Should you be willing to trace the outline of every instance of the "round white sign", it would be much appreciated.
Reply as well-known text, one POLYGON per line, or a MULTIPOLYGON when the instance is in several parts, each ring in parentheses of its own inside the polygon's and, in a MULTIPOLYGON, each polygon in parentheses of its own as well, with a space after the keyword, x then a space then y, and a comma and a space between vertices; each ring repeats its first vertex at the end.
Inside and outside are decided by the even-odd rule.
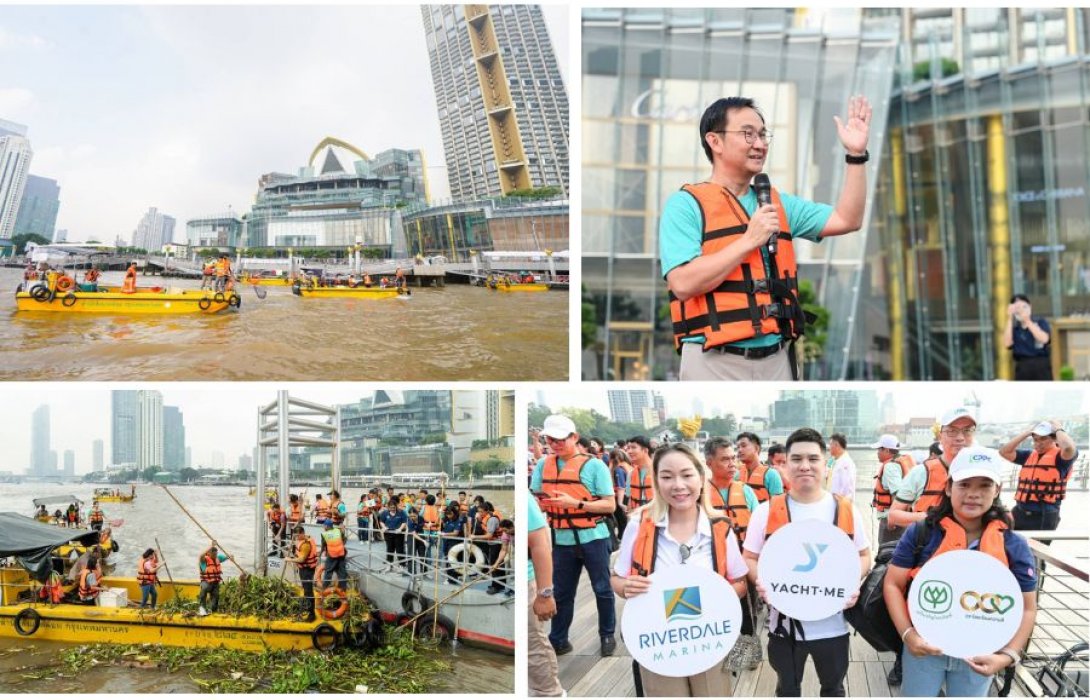
POLYGON ((811 621, 823 619, 842 611, 848 598, 859 589, 860 581, 860 560, 855 544, 843 531, 831 523, 815 520, 804 520, 790 523, 780 528, 766 542, 760 553, 758 564, 758 577, 766 590, 769 602, 775 609, 796 620, 811 621))
POLYGON ((729 582, 710 569, 698 566, 680 565, 654 572, 651 576, 652 586, 647 593, 630 598, 625 603, 622 619, 622 634, 628 652, 642 666, 662 676, 684 677, 703 672, 713 667, 725 657, 739 637, 742 615, 741 606, 737 595, 729 582))
POLYGON ((908 605, 912 623, 919 635, 933 646, 940 648, 947 655, 957 658, 993 653, 1013 638, 1021 622, 1024 608, 1023 594, 1014 575, 994 557, 978 551, 960 550, 948 552, 930 560, 920 569, 909 590, 908 605))

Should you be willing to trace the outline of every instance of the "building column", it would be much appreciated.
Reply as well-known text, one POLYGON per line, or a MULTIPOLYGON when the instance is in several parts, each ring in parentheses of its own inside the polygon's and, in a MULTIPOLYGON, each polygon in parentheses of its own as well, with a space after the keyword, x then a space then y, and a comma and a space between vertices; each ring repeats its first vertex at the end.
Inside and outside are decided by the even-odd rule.
POLYGON ((992 252, 992 295, 994 300, 994 327, 995 337, 1001 340, 995 344, 996 364, 996 378, 1006 380, 1013 379, 1012 357, 1001 341, 1008 316, 1007 309, 1012 292, 1011 243, 1007 186, 1006 145, 1002 115, 994 114, 987 117, 987 140, 989 219, 989 246, 992 252))

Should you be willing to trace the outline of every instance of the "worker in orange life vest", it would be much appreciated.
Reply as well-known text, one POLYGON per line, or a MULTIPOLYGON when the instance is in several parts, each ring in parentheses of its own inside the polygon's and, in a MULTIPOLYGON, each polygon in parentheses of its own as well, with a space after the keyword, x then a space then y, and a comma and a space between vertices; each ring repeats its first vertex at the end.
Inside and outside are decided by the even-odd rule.
POLYGON ((1040 422, 1016 436, 998 451, 1003 458, 1021 467, 1015 498, 1016 503, 1012 511, 1015 530, 1056 530, 1060 520, 1060 508, 1066 493, 1066 486, 1072 472, 1072 465, 1079 455, 1075 443, 1057 419, 1040 422), (1017 449, 1026 438, 1032 438, 1032 450, 1017 449))

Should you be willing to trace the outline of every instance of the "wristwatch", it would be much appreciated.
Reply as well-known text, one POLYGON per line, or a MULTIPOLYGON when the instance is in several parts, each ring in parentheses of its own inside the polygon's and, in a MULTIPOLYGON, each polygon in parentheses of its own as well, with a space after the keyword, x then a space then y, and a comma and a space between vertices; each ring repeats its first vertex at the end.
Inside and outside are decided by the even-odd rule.
POLYGON ((1021 661, 1021 657, 1019 653, 1009 647, 1004 647, 995 653, 1005 655, 1012 659, 1011 667, 1018 665, 1021 661))
POLYGON ((869 150, 865 150, 864 154, 857 156, 850 154, 845 154, 845 162, 848 164, 866 164, 869 160, 869 150))
POLYGON ((553 598, 554 588, 551 586, 541 589, 537 594, 538 596, 544 598, 553 598))

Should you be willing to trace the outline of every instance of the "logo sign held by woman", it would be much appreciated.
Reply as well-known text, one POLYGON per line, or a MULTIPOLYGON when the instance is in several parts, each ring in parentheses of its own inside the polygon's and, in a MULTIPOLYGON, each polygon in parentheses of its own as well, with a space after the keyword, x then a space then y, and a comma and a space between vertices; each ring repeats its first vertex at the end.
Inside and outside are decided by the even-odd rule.
POLYGON ((909 590, 908 605, 912 623, 923 638, 949 656, 962 658, 991 653, 1011 639, 1021 623, 1024 605, 1023 596, 1016 579, 1010 570, 993 557, 978 551, 962 550, 948 552, 930 560, 920 569, 909 590))
POLYGON ((674 566, 654 572, 650 577, 652 585, 648 592, 631 598, 625 603, 622 621, 622 633, 625 644, 632 657, 642 666, 662 676, 685 677, 706 671, 722 661, 738 639, 742 615, 739 599, 730 583, 710 569, 692 566, 674 566))
POLYGON ((860 569, 859 556, 854 544, 843 531, 830 523, 814 520, 792 522, 777 530, 765 543, 758 562, 758 577, 766 590, 770 604, 785 615, 801 621, 820 620, 843 610, 846 600, 859 589, 860 569))

